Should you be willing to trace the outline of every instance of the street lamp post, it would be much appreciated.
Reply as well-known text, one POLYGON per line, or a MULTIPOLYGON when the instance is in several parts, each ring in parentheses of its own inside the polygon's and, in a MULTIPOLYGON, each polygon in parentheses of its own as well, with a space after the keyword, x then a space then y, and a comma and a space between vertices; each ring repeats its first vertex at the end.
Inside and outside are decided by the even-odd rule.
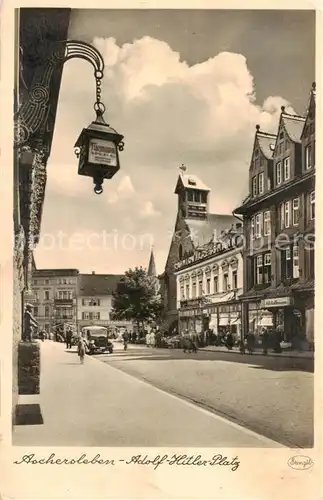
POLYGON ((94 190, 96 194, 101 194, 103 190, 102 186, 104 179, 111 179, 120 168, 118 151, 122 151, 124 147, 123 136, 119 134, 104 121, 105 106, 101 101, 101 86, 104 73, 104 61, 99 51, 91 45, 81 41, 69 40, 57 44, 43 67, 37 74, 30 89, 28 98, 19 109, 15 116, 15 122, 14 145, 20 151, 30 151, 43 155, 49 152, 43 150, 44 146, 35 140, 35 136, 46 127, 46 122, 50 108, 50 89, 54 71, 58 64, 63 64, 70 59, 79 58, 89 62, 93 65, 96 88, 96 99, 94 105, 94 109, 96 113, 96 118, 88 127, 83 129, 75 144, 75 153, 79 159, 78 170, 79 175, 92 177, 95 186, 94 190))

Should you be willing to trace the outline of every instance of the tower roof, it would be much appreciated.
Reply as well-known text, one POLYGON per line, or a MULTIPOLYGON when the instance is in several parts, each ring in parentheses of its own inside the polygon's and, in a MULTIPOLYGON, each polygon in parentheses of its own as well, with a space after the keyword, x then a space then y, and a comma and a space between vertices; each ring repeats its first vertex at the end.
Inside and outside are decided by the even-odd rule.
POLYGON ((181 189, 186 188, 195 189, 209 192, 210 188, 205 185, 196 175, 186 174, 180 174, 178 178, 175 190, 175 194, 179 194, 178 193, 181 189))
POLYGON ((151 251, 148 268, 147 275, 152 277, 156 277, 156 268, 154 255, 153 251, 153 247, 151 250, 151 251))

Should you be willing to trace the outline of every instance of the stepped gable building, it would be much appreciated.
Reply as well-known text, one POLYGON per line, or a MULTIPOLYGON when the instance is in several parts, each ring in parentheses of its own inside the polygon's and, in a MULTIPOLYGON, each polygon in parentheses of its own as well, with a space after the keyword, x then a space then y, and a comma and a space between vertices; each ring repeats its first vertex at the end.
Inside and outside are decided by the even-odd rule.
POLYGON ((312 344, 314 337, 314 275, 315 187, 315 85, 313 85, 305 117, 288 114, 282 106, 277 136, 263 133, 257 125, 249 172, 249 196, 234 212, 243 216, 245 244, 244 253, 244 292, 241 298, 243 302, 243 331, 244 335, 249 331, 259 332, 263 326, 271 326, 282 330, 285 341, 306 339, 312 344))
POLYGON ((166 313, 165 323, 163 326, 165 330, 172 331, 178 328, 177 293, 177 281, 174 267, 176 263, 192 255, 199 247, 215 241, 220 237, 222 231, 226 230, 237 223, 237 218, 232 215, 221 215, 209 213, 209 199, 210 189, 195 175, 187 174, 182 171, 179 176, 176 184, 175 193, 178 198, 178 205, 175 226, 164 271, 160 278, 160 290, 166 313))
POLYGON ((124 275, 100 274, 96 274, 93 270, 91 274, 80 274, 78 281, 77 316, 78 330, 80 331, 83 327, 95 325, 105 327, 112 331, 126 327, 129 331, 132 327, 132 324, 126 321, 115 321, 111 320, 113 292, 117 289, 117 285, 124 275))

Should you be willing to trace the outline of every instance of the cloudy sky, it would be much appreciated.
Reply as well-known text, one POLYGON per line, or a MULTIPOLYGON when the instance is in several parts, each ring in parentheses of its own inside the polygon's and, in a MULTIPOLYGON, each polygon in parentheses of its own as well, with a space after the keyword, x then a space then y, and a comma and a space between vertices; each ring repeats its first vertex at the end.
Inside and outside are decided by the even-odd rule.
POLYGON ((177 201, 174 191, 180 164, 186 164, 189 173, 197 174, 211 189, 211 212, 230 213, 246 194, 248 170, 256 123, 264 130, 275 131, 282 103, 300 115, 305 111, 311 84, 314 79, 314 13, 307 11, 103 11, 73 10, 68 38, 83 40, 95 44, 105 59, 105 74, 101 97, 107 108, 106 121, 125 136, 125 150, 120 155, 121 169, 111 181, 105 181, 103 195, 95 196, 91 178, 77 176, 77 161, 72 148, 82 128, 94 119, 95 86, 91 64, 81 60, 71 60, 64 66, 52 151, 48 166, 48 180, 43 216, 41 241, 36 253, 37 267, 74 267, 83 272, 121 273, 135 265, 147 266, 151 243, 154 247, 158 273, 162 272, 167 255, 176 215, 177 201))

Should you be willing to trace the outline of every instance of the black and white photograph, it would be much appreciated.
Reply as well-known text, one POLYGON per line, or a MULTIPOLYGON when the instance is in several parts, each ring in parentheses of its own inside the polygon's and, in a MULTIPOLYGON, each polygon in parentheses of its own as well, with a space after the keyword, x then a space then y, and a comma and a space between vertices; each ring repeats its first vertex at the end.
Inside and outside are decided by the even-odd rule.
MULTIPOLYGON (((320 90, 316 67, 316 7, 259 9, 199 8, 109 8, 74 8, 55 6, 14 8, 13 146, 13 177, 12 352, 12 447, 33 450, 55 448, 98 450, 136 448, 146 452, 131 453, 133 463, 151 464, 160 470, 165 464, 186 467, 201 465, 232 472, 244 466, 238 455, 249 449, 266 454, 290 449, 287 471, 307 475, 314 466, 311 453, 316 442, 314 427, 315 289, 315 253, 316 97, 320 90), (185 448, 196 449, 196 453, 165 452, 185 448)), ((33 459, 28 453, 21 458, 21 469, 33 459)))

